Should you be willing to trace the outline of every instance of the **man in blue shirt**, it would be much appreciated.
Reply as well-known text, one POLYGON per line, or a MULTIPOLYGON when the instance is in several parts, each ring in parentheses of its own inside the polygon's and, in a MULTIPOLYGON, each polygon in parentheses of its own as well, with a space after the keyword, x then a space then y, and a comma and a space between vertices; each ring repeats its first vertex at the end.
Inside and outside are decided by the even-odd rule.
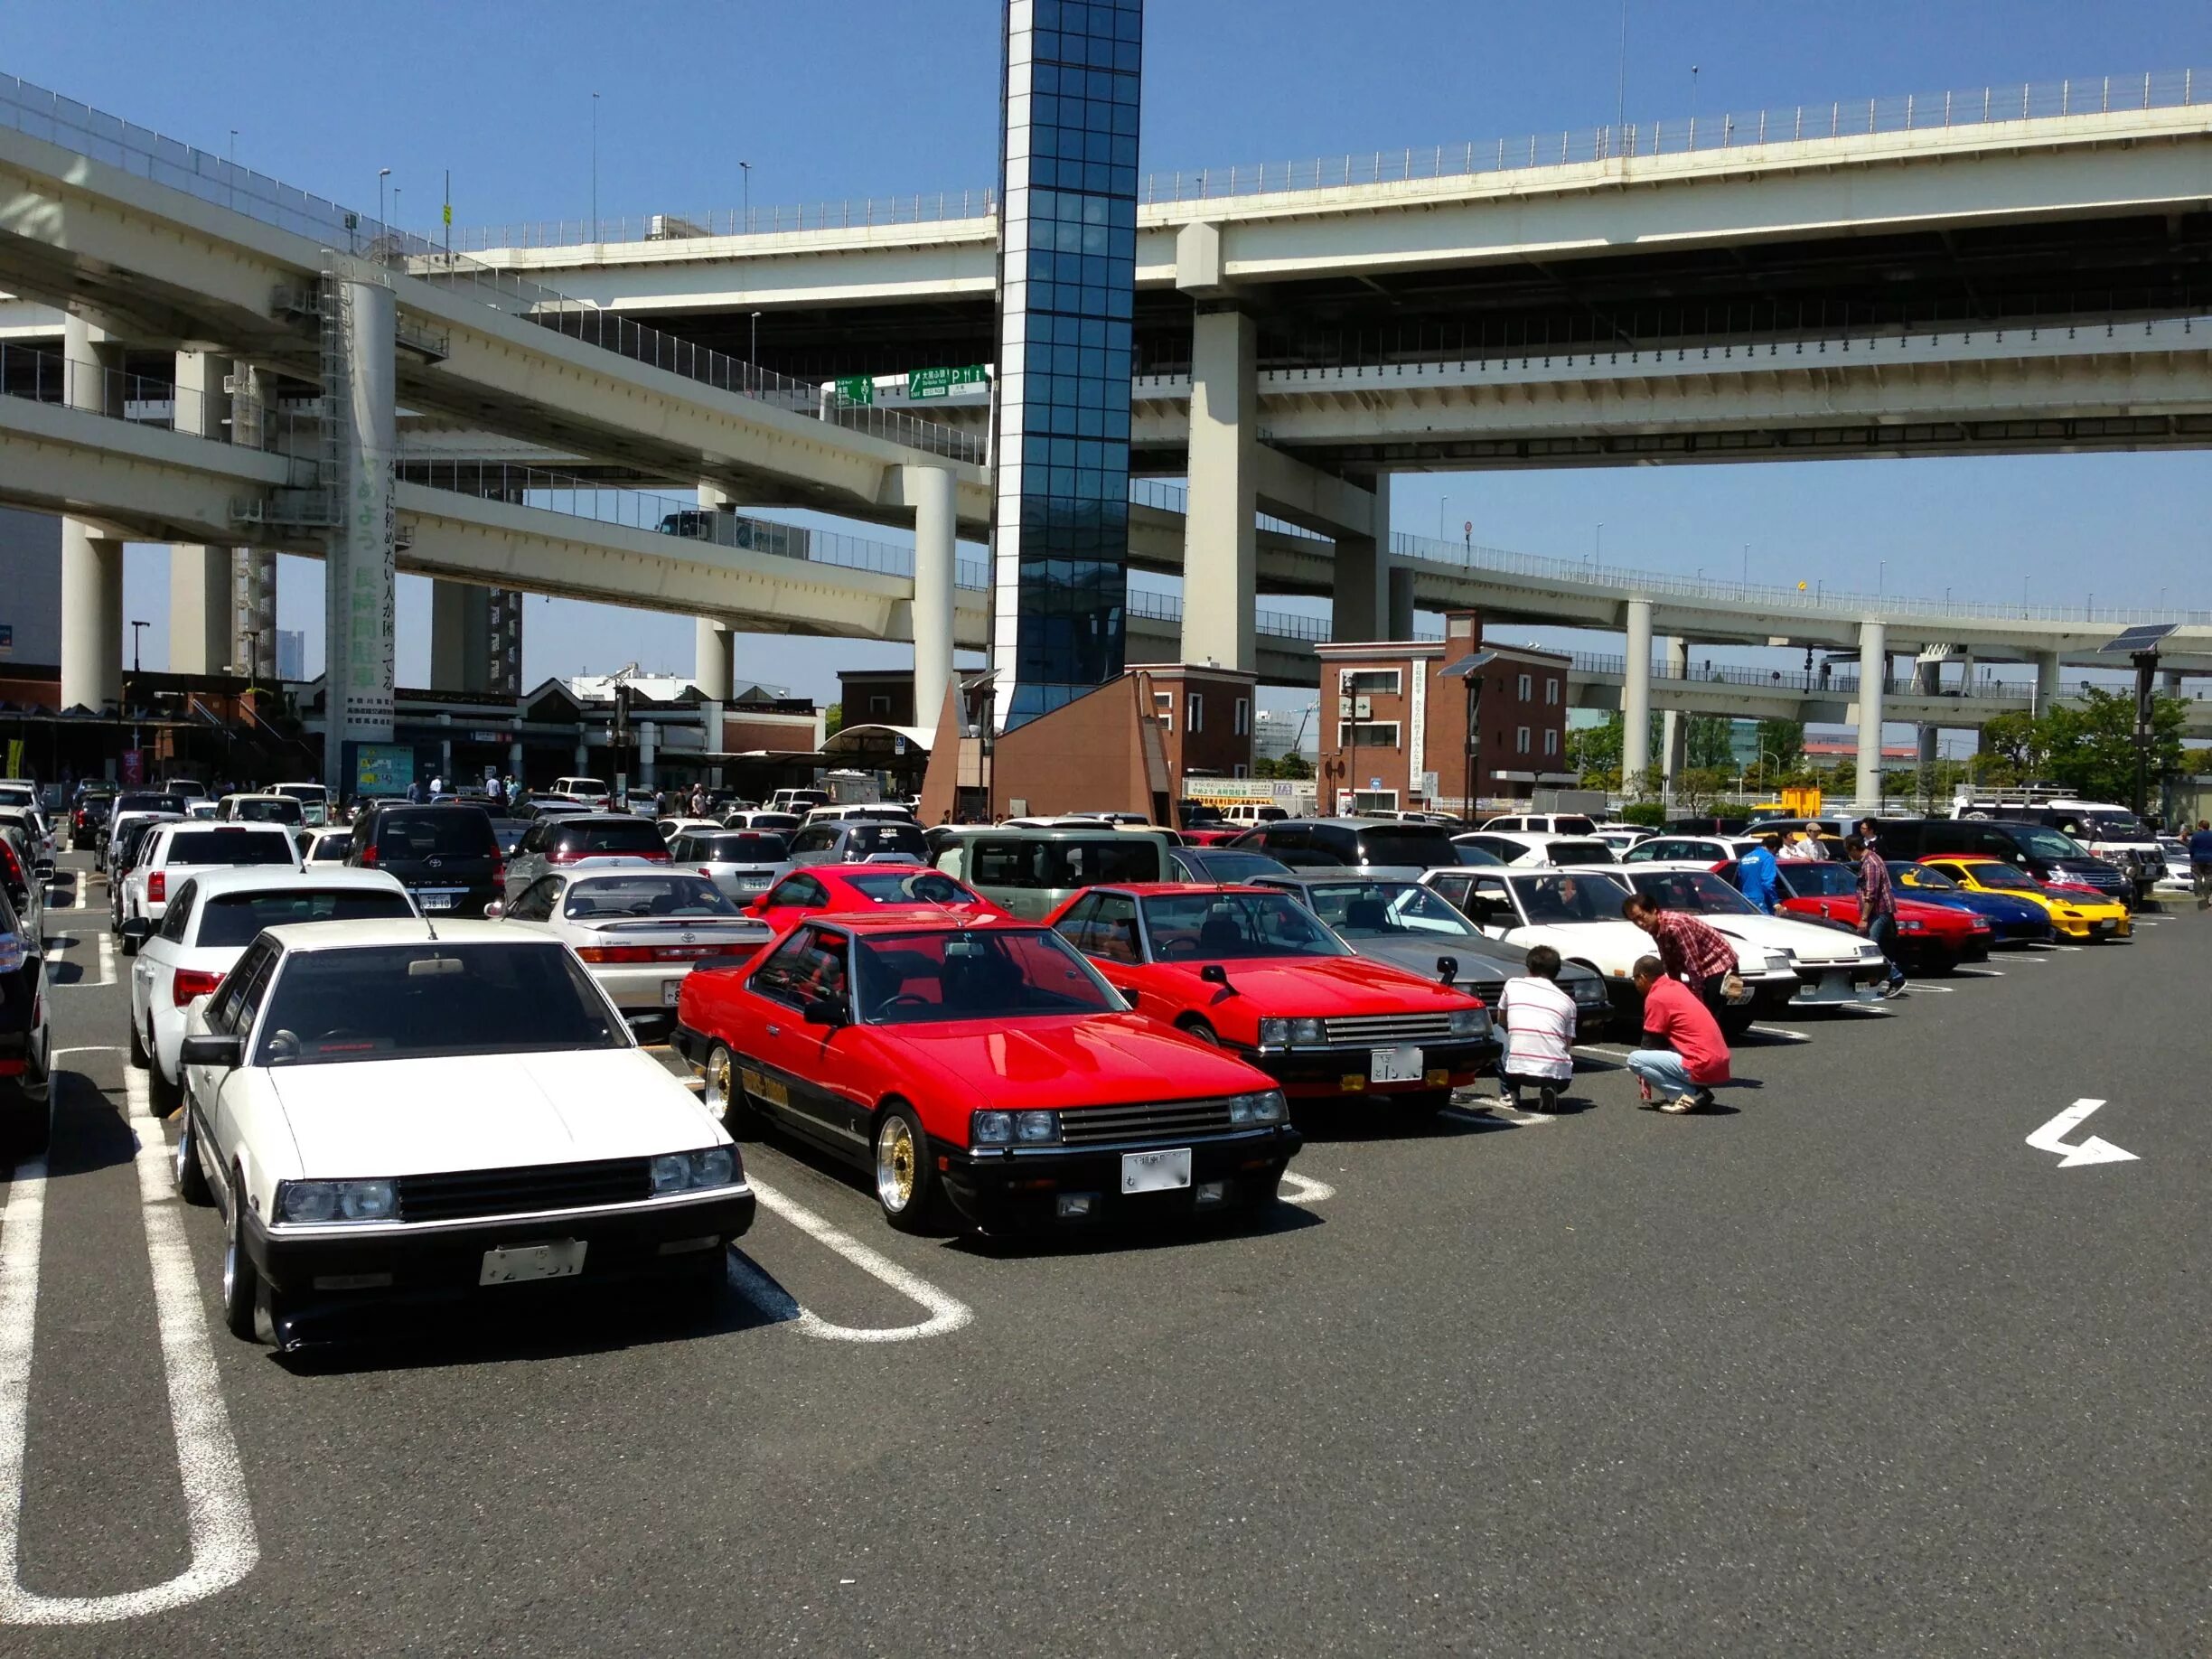
POLYGON ((2212 905, 2212 820, 2200 819, 2195 831, 2189 835, 2188 841, 2193 885, 2198 908, 2201 911, 2212 905))
POLYGON ((1759 843, 1743 855, 1739 865, 1739 882, 1743 896, 1763 914, 1773 914, 1778 895, 1778 875, 1777 852, 1782 841, 1779 832, 1770 832, 1760 839, 1759 843))

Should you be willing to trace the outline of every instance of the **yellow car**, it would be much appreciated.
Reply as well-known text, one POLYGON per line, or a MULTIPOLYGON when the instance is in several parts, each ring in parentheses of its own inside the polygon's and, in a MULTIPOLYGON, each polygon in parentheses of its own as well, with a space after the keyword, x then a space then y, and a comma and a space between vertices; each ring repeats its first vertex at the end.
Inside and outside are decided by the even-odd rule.
POLYGON ((2039 883, 2004 860, 1985 855, 1934 857, 1919 860, 1927 867, 1948 876, 1967 892, 1994 894, 2035 903, 2048 911, 2057 935, 2089 942, 2132 936, 2132 918, 2123 904, 2084 891, 2059 891, 2039 883))

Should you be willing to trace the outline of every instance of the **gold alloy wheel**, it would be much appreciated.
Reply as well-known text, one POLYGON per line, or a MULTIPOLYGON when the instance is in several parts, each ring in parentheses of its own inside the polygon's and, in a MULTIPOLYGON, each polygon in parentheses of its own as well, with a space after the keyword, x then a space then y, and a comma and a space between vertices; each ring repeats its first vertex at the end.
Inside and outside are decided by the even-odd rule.
POLYGON ((886 1118, 878 1134, 876 1145, 876 1185, 880 1204, 892 1214, 903 1213, 913 1201, 917 1177, 917 1151, 911 1129, 904 1118, 896 1115, 886 1118))

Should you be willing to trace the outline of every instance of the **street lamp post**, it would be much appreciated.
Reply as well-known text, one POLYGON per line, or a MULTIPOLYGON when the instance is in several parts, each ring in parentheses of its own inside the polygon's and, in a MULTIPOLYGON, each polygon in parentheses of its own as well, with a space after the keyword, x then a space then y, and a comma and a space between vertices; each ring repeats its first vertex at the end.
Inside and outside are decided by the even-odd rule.
POLYGON ((750 173, 752 164, 748 161, 740 160, 737 164, 741 169, 742 189, 742 230, 744 234, 751 234, 752 223, 750 213, 750 173))
POLYGON ((393 170, 388 166, 379 169, 379 228, 380 231, 384 230, 388 221, 387 192, 386 183, 393 170))
POLYGON ((601 94, 595 90, 591 93, 590 120, 590 207, 592 224, 591 240, 595 244, 599 241, 600 226, 597 187, 597 116, 601 94))
POLYGON ((132 630, 133 652, 132 682, 129 699, 134 717, 132 748, 136 751, 141 748, 140 729, 136 719, 139 698, 139 682, 141 672, 142 633, 150 624, 145 621, 132 620, 129 624, 132 630))

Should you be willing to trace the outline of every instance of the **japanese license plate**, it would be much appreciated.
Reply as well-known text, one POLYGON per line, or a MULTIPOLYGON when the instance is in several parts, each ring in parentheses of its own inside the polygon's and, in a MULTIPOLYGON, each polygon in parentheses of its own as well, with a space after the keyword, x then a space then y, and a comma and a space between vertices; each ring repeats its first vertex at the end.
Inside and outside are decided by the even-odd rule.
POLYGON ((558 1240, 538 1244, 495 1248, 483 1252, 479 1284, 484 1286, 576 1276, 580 1274, 586 1254, 587 1240, 558 1240))
POLYGON ((1420 1083, 1424 1076, 1423 1052, 1420 1047, 1401 1047, 1371 1049, 1369 1081, 1376 1083, 1420 1083))
POLYGON ((418 890, 417 895, 425 911, 449 911, 456 908, 463 895, 462 890, 418 890))
POLYGON ((679 1003, 682 983, 681 979, 671 979, 664 981, 661 987, 661 1006, 665 1008, 675 1008, 679 1003))
POLYGON ((1183 1189, 1192 1186, 1192 1150, 1186 1148, 1123 1154, 1121 1167, 1121 1190, 1125 1195, 1183 1189))

